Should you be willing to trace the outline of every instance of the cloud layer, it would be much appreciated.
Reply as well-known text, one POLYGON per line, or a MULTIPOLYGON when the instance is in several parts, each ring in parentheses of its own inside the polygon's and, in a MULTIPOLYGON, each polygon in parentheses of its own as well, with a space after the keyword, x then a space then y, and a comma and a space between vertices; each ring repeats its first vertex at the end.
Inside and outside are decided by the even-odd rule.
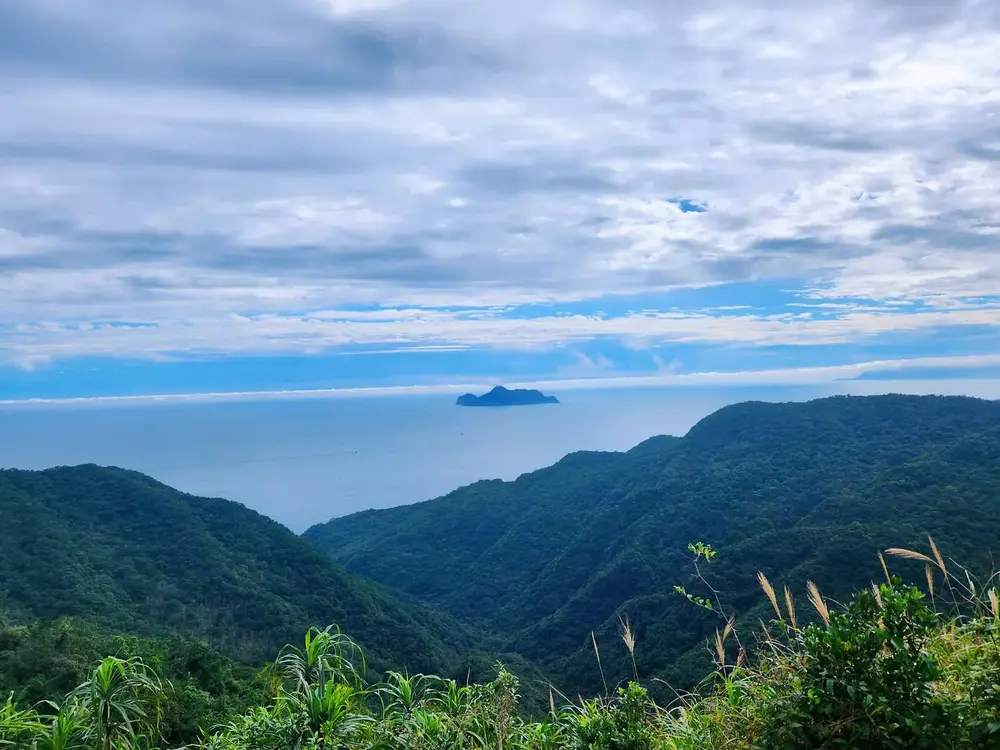
POLYGON ((0 87, 8 104, 0 121, 0 360, 25 367, 94 356, 130 359, 227 354, 299 354, 351 348, 444 350, 582 348, 600 343, 660 351, 675 346, 825 347, 880 340, 911 342, 907 357, 929 353, 918 342, 948 330, 982 348, 1000 329, 1000 6, 991 1, 839 0, 746 2, 454 0, 92 0, 86 3, 32 0, 0 5, 0 87), (739 304, 748 287, 764 290, 751 304, 739 304))

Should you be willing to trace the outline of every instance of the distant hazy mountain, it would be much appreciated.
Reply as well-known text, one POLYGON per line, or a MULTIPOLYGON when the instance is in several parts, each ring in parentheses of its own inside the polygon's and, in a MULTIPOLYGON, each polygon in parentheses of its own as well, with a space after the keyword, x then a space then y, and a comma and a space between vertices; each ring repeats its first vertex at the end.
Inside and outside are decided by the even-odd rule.
POLYGON ((548 396, 537 390, 517 389, 511 390, 501 386, 497 386, 482 396, 472 394, 464 394, 457 399, 456 405, 470 407, 494 407, 517 406, 545 404, 559 404, 558 398, 552 396, 548 396))
POLYGON ((689 542, 705 541, 720 551, 705 573, 736 613, 751 618, 767 613, 754 576, 759 569, 799 593, 809 576, 831 596, 845 595, 880 574, 874 552, 889 546, 924 545, 928 531, 961 562, 988 567, 990 551, 1000 552, 1000 403, 966 398, 885 396, 841 397, 791 404, 745 403, 727 407, 701 421, 683 438, 655 438, 627 453, 580 453, 512 482, 483 481, 426 503, 354 514, 310 529, 305 536, 355 571, 400 588, 452 614, 507 635, 509 648, 540 662, 561 689, 586 694, 600 688, 589 635, 592 628, 606 645, 605 670, 617 680, 631 672, 616 632, 619 617, 627 614, 638 634, 636 656, 640 672, 689 683, 704 676, 702 639, 720 624, 712 614, 697 609, 672 589, 676 584, 698 589, 691 577, 689 542))

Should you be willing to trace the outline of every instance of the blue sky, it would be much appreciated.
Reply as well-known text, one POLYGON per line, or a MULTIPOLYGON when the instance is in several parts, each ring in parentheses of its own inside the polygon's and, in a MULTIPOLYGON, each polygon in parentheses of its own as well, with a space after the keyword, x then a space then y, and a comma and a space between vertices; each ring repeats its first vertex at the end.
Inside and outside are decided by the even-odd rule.
POLYGON ((548 0, 173 0, 28 0, 0 5, 0 87, 8 104, 0 121, 0 400, 330 388, 440 388, 501 382, 574 387, 638 384, 823 382, 847 378, 1000 377, 1000 5, 936 0, 705 0, 548 0))

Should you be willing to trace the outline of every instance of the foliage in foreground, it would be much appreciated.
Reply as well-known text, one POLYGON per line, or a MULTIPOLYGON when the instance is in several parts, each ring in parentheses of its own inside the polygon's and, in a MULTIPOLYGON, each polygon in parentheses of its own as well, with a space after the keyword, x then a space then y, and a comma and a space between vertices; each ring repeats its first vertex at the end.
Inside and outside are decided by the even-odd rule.
MULTIPOLYGON (((679 696, 673 704, 659 707, 636 681, 600 697, 558 707, 553 693, 547 717, 534 722, 518 714, 518 680, 501 665, 494 681, 470 686, 432 676, 390 672, 381 683, 366 684, 364 657, 355 643, 335 629, 310 630, 302 647, 285 647, 270 668, 270 700, 210 731, 196 746, 206 750, 530 750, 683 750, 689 748, 883 748, 1000 749, 1000 608, 996 588, 980 586, 963 568, 950 571, 932 543, 933 557, 906 550, 889 551, 926 564, 928 595, 885 571, 885 582, 858 593, 847 606, 831 609, 814 584, 806 586, 815 621, 806 626, 789 590, 777 594, 763 573, 759 579, 775 614, 750 647, 713 589, 711 598, 692 598, 726 623, 712 643, 717 668, 698 695, 679 696)), ((109 657, 98 664, 91 678, 60 702, 21 708, 11 700, 0 708, 0 746, 40 750, 146 750, 161 746, 161 714, 172 688, 140 660, 109 657)), ((636 636, 625 619, 621 631, 627 651, 634 657, 636 636)), ((706 565, 715 553, 701 544, 691 549, 706 565)))

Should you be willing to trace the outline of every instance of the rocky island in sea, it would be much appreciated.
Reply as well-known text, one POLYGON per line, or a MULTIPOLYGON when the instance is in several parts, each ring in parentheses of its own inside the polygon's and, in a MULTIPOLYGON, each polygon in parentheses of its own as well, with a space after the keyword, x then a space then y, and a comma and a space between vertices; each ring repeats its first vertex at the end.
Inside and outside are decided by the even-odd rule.
POLYGON ((559 404, 558 398, 552 396, 548 396, 537 390, 521 389, 508 389, 502 386, 498 386, 480 397, 473 394, 465 394, 459 397, 456 402, 457 406, 476 407, 494 407, 517 406, 544 404, 559 404))

